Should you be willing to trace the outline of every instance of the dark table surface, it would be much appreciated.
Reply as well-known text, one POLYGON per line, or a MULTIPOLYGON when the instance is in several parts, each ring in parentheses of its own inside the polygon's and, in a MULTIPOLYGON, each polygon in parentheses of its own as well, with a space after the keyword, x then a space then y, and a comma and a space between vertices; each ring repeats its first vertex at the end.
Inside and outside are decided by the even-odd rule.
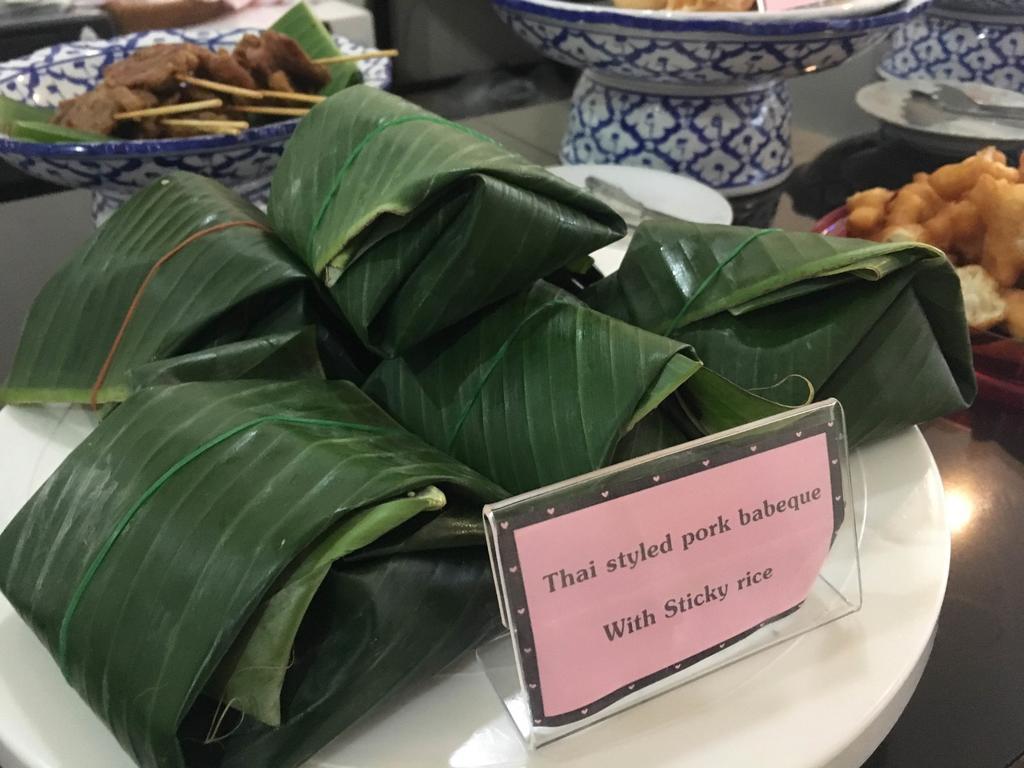
POLYGON ((1020 589, 1024 581, 1024 561, 1019 553, 1024 542, 1024 466, 1013 454, 1021 457, 1019 432, 1024 413, 988 413, 984 403, 975 406, 972 416, 1006 421, 1017 433, 1016 443, 1005 444, 947 420, 924 425, 923 433, 935 457, 947 491, 967 500, 968 520, 957 520, 952 535, 952 557, 947 592, 939 622, 933 653, 918 688, 898 723, 866 766, 878 768, 927 766, 931 768, 1022 768, 1024 762, 1024 598, 1020 589))
MULTIPOLYGON (((866 765, 874 768, 1024 768, 1024 494, 1024 403, 1001 405, 983 400, 955 420, 940 420, 921 427, 939 467, 947 491, 959 499, 957 520, 952 521, 952 559, 947 593, 931 658, 916 692, 896 726, 866 765)), ((908 182, 912 173, 942 161, 879 140, 873 124, 852 107, 852 92, 871 77, 871 62, 849 65, 836 75, 811 77, 794 84, 796 106, 794 148, 800 166, 787 185, 763 194, 733 201, 737 223, 805 229, 859 187, 908 182)), ((568 87, 561 74, 542 68, 490 78, 477 76, 409 96, 448 116, 464 120, 538 162, 556 164, 559 140, 566 121, 568 87), (519 101, 494 102, 495 81, 519 101)), ((78 191, 0 207, 0 231, 7 218, 68 222, 62 245, 47 252, 48 263, 38 265, 39 251, 7 252, 5 258, 33 259, 37 275, 19 288, 19 295, 33 296, 45 275, 81 241, 89 197, 78 191)))
POLYGON ((6 60, 22 56, 47 46, 79 39, 84 28, 88 27, 95 37, 106 38, 114 34, 114 25, 109 15, 99 7, 75 7, 60 3, 0 4, 0 60, 6 60))

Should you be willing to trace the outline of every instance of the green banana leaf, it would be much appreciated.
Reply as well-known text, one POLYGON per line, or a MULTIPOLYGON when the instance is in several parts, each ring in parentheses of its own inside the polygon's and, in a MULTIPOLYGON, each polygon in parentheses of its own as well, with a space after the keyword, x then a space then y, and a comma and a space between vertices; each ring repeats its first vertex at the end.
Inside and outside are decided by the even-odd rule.
POLYGON ((444 120, 392 95, 362 85, 344 90, 314 108, 296 129, 274 174, 268 214, 275 232, 325 281, 342 312, 366 346, 388 357, 411 348, 417 343, 622 236, 625 227, 618 216, 599 201, 472 130, 444 120))
POLYGON ((288 331, 235 342, 141 365, 126 372, 126 395, 151 386, 167 386, 181 383, 203 381, 225 381, 251 379, 282 380, 323 379, 324 375, 317 346, 316 327, 310 326, 296 331, 288 331))
POLYGON ((878 438, 910 425, 966 407, 972 402, 976 389, 960 288, 952 267, 941 252, 928 246, 908 243, 885 244, 816 235, 668 221, 650 221, 638 230, 619 271, 588 289, 583 298, 594 308, 636 325, 689 343, 707 366, 742 387, 757 392, 771 392, 771 399, 795 405, 813 398, 835 397, 843 403, 851 444, 878 438))
POLYGON ((8 97, 0 95, 0 133, 18 139, 43 142, 59 142, 63 141, 88 142, 109 140, 107 136, 79 131, 52 124, 50 121, 55 114, 56 110, 22 103, 8 97))
POLYGON ((298 630, 313 598, 335 561, 376 541, 383 533, 407 522, 419 514, 444 508, 448 500, 438 488, 431 486, 417 493, 383 503, 356 515, 341 525, 299 560, 282 584, 267 598, 222 663, 213 682, 214 694, 219 700, 272 726, 281 725, 280 697, 298 630))
MULTIPOLYGON (((324 25, 315 15, 306 2, 300 2, 291 8, 272 25, 271 29, 293 38, 311 59, 324 58, 338 55, 340 52, 324 25)), ((363 82, 360 70, 354 62, 344 62, 327 66, 331 76, 330 83, 320 92, 324 95, 330 95, 346 88, 363 82)))
MULTIPOLYGON (((192 174, 176 173, 138 193, 122 206, 44 287, 31 308, 5 387, 0 390, 0 401, 8 403, 85 402, 115 344, 120 329, 147 274, 161 258, 194 233, 216 224, 238 221, 263 223, 263 216, 252 205, 216 182, 192 174)), ((199 238, 157 269, 126 326, 97 399, 101 403, 119 401, 129 392, 128 372, 143 364, 257 336, 296 330, 310 323, 311 307, 329 306, 316 300, 317 285, 303 265, 271 234, 249 227, 236 227, 199 238)))
POLYGON ((13 138, 46 143, 65 142, 86 143, 110 140, 108 136, 77 130, 46 122, 27 120, 16 120, 8 134, 13 138))
POLYGON ((54 113, 54 110, 22 103, 6 96, 0 95, 0 133, 12 135, 17 121, 42 122, 47 122, 54 113))
POLYGON ((782 411, 780 405, 741 390, 688 356, 686 345, 623 323, 593 310, 552 285, 539 281, 526 294, 521 294, 401 358, 385 360, 370 376, 363 388, 408 429, 513 492, 521 492, 588 472, 609 463, 622 439, 646 417, 672 420, 669 443, 635 442, 641 452, 676 444, 682 437, 724 429, 782 411))
POLYGON ((405 431, 349 382, 194 382, 144 390, 121 405, 76 449, 0 535, 0 587, 58 661, 68 679, 141 766, 295 766, 391 693, 438 669, 494 629, 493 594, 482 549, 442 548, 429 540, 449 510, 460 518, 506 492, 405 431), (348 563, 343 558, 385 536, 419 536, 417 544, 348 563))
POLYGON ((215 703, 204 696, 185 722, 183 739, 189 768, 290 768, 300 764, 353 723, 366 716, 377 705, 431 678, 466 650, 497 634, 498 621, 493 582, 483 546, 398 555, 334 566, 317 595, 298 638, 285 692, 288 710, 294 712, 279 729, 268 727, 248 718, 233 731, 238 718, 227 717, 220 730, 231 735, 209 745, 210 723, 218 716, 215 703))
MULTIPOLYGON (((70 129, 50 123, 57 110, 22 103, 5 96, 0 96, 0 132, 14 138, 45 143, 72 142, 94 142, 112 140, 109 136, 70 129)), ((311 59, 337 56, 340 52, 330 34, 305 2, 300 2, 291 8, 273 24, 271 28, 294 39, 311 59)), ((332 79, 320 92, 326 96, 363 82, 359 67, 352 62, 344 62, 327 66, 332 79)))

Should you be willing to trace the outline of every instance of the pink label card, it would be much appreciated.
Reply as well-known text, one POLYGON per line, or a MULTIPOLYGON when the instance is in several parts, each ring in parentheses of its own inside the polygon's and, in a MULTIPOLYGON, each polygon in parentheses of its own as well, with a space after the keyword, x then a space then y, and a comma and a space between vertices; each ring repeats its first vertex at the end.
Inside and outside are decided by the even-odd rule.
POLYGON ((844 517, 842 418, 788 421, 777 428, 752 430, 704 446, 631 462, 576 483, 560 484, 485 511, 503 614, 511 630, 535 725, 560 726, 591 717, 602 709, 713 654, 799 607, 813 587, 844 517))

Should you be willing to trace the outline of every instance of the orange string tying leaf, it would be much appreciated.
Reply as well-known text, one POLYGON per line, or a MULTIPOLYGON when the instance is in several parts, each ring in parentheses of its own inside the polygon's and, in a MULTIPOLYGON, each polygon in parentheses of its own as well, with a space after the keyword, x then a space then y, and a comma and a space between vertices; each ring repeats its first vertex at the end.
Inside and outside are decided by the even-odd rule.
POLYGON ((264 225, 255 221, 231 221, 218 224, 196 231, 158 259, 149 270, 133 297, 111 346, 104 362, 90 391, 90 405, 94 410, 98 408, 98 395, 108 375, 117 351, 124 338, 128 325, 139 305, 143 294, 159 269, 168 261, 194 242, 210 234, 237 227, 250 227, 266 232, 271 231, 264 225))

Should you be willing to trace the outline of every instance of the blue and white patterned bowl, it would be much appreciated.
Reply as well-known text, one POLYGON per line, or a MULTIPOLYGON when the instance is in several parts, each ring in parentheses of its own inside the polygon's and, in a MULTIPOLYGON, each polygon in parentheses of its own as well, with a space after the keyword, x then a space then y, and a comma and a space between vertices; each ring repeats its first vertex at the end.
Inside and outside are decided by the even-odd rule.
POLYGON ((998 4, 989 0, 960 0, 959 5, 984 6, 991 10, 996 5, 1007 14, 984 15, 980 13, 934 8, 898 31, 894 38, 892 50, 878 68, 882 76, 900 79, 923 78, 983 83, 1024 93, 1024 0, 1005 0, 998 4))
POLYGON ((921 14, 931 0, 903 0, 886 11, 866 16, 800 18, 777 14, 762 18, 755 14, 679 14, 627 11, 607 6, 550 0, 492 0, 499 15, 520 35, 548 57, 585 70, 574 95, 568 133, 563 141, 562 160, 571 163, 612 163, 647 166, 690 175, 732 196, 754 192, 779 184, 793 168, 790 147, 790 99, 785 79, 828 69, 881 42, 897 28, 921 14))
POLYGON ((760 83, 828 69, 846 61, 850 56, 885 39, 899 25, 907 22, 924 9, 929 0, 903 2, 886 12, 870 16, 797 20, 786 20, 783 14, 773 14, 770 21, 759 20, 757 13, 716 14, 712 20, 700 14, 643 14, 598 5, 570 3, 558 0, 492 0, 499 15, 522 37, 546 55, 563 63, 625 80, 670 84, 703 85, 760 83))
POLYGON ((1019 15, 1024 14, 1024 0, 936 0, 935 7, 977 14, 1002 15, 1019 15))
MULTIPOLYGON (((147 140, 114 140, 92 143, 40 143, 18 140, 0 134, 0 157, 32 176, 63 186, 91 188, 98 193, 94 201, 94 216, 101 220, 119 202, 172 170, 185 170, 205 175, 238 189, 258 203, 285 144, 299 120, 291 119, 249 129, 236 136, 215 135, 147 140)), ((106 40, 63 44, 41 49, 25 57, 0 63, 0 94, 24 103, 53 108, 62 100, 83 93, 98 84, 103 68, 145 46, 168 42, 191 42, 212 49, 231 49, 245 33, 259 31, 240 29, 228 31, 202 31, 168 30, 133 34, 106 40)), ((392 68, 387 58, 358 62, 366 83, 383 88, 389 86, 392 68)), ((340 38, 339 48, 348 54, 366 49, 340 38)))

